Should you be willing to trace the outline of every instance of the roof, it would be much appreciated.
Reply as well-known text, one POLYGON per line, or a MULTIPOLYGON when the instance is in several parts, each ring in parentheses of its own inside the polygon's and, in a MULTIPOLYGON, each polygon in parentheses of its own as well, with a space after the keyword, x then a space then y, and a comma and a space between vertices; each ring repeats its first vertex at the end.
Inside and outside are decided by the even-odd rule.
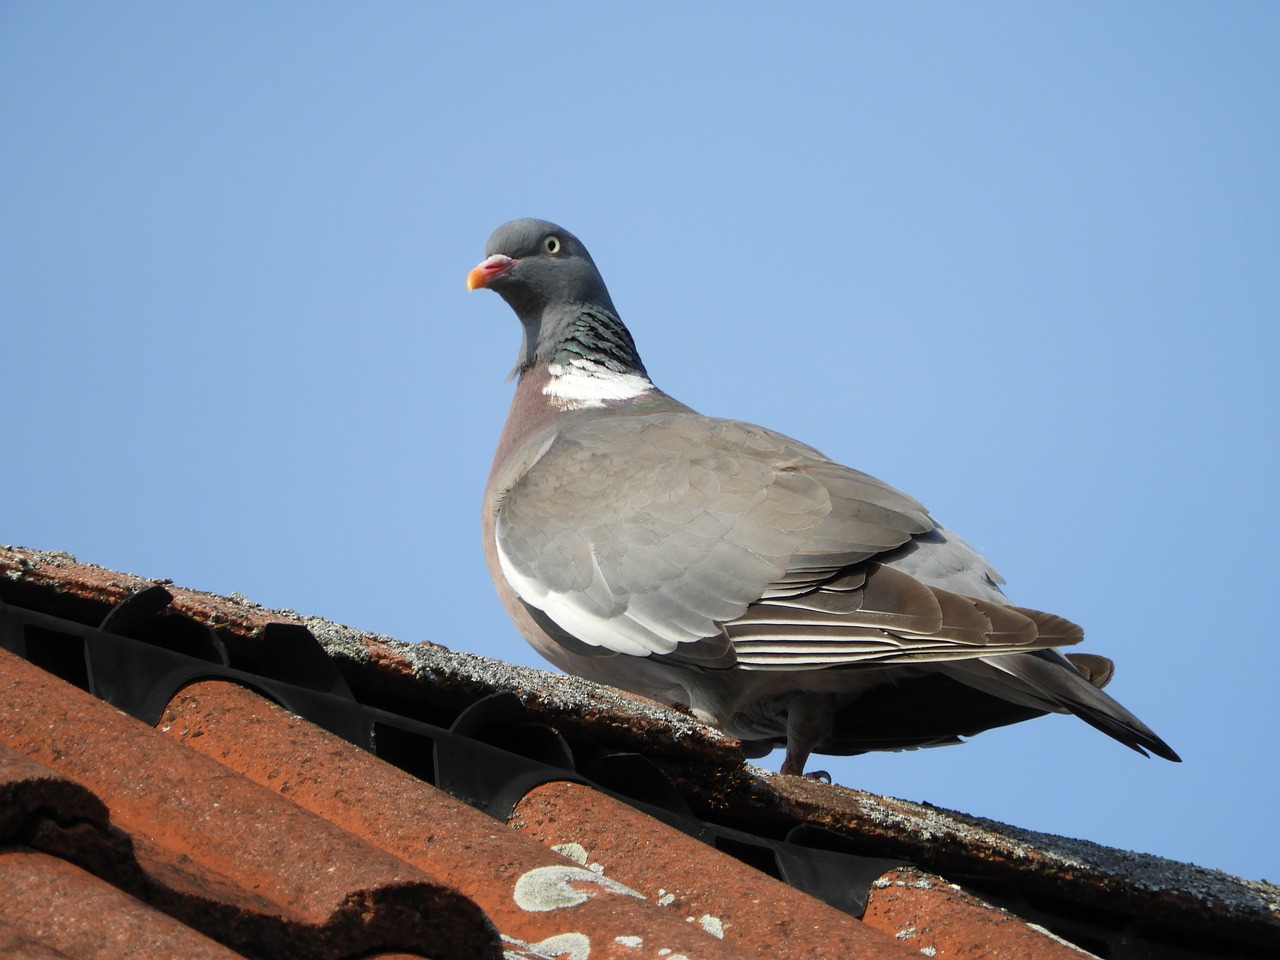
POLYGON ((0 943, 34 956, 564 957, 1081 957, 1243 957, 1280 949, 1280 889, 1194 866, 1014 828, 963 814, 761 770, 745 764, 737 742, 679 712, 585 681, 424 644, 409 644, 312 618, 83 564, 66 554, 0 547, 0 872, 11 895, 0 902, 0 943))

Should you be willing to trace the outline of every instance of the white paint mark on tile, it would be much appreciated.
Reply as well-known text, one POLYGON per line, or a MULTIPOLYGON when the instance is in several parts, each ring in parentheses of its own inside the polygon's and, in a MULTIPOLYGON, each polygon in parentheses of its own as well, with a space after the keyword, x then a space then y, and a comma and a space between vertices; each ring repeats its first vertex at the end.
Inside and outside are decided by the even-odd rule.
POLYGON ((1090 953, 1077 945, 1055 934, 1051 931, 1038 924, 1027 922, 1027 926, 1031 929, 1056 942, 1077 952, 1086 957, 1094 957, 1095 955, 1090 953))
POLYGON ((585 867, 588 859, 588 853, 584 846, 575 842, 570 842, 561 844, 555 845, 551 849, 585 867))
POLYGON ((589 960, 591 953, 590 939, 584 934, 577 932, 570 932, 552 936, 536 943, 532 943, 504 935, 501 939, 517 948, 516 950, 504 950, 504 960, 529 960, 534 957, 562 960, 589 960))
POLYGON ((722 922, 719 918, 705 913, 702 917, 698 918, 698 923, 706 932, 719 939, 724 939, 724 927, 722 922))
POLYGON ((577 906, 585 902, 598 891, 623 895, 644 900, 643 895, 620 883, 583 868, 557 865, 532 868, 516 880, 513 898, 520 908, 532 912, 543 912, 577 906), (573 884, 589 884, 586 890, 573 884))
POLYGON ((585 847, 575 842, 569 842, 564 844, 554 845, 552 849, 592 871, 598 874, 605 874, 605 867, 597 862, 588 862, 589 854, 585 847))

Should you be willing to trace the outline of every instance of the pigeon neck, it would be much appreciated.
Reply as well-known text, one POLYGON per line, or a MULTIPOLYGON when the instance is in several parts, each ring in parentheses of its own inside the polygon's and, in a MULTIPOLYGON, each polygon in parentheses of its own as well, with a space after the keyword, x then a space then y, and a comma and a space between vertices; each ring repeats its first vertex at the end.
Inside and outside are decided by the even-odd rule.
POLYGON ((529 365, 544 368, 548 378, 541 391, 554 407, 564 410, 580 409, 633 400, 655 391, 628 330, 612 311, 596 305, 576 305, 557 317, 546 311, 540 319, 536 349, 529 365))

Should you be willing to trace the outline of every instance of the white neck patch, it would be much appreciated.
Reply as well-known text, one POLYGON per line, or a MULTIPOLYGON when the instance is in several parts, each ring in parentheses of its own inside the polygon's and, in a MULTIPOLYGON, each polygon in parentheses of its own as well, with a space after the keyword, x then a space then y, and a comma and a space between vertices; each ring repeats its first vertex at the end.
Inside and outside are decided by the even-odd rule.
POLYGON ((553 363, 549 365, 550 380, 541 391, 550 398, 553 405, 564 411, 604 406, 604 402, 610 400, 628 400, 653 390, 654 386, 648 378, 640 374, 620 373, 588 360, 579 358, 570 361, 568 365, 553 363))

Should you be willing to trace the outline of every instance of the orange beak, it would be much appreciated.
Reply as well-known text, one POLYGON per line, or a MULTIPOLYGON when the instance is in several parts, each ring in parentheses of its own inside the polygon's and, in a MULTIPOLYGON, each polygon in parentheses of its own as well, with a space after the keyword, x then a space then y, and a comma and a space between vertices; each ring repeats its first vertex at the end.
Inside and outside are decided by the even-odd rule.
POLYGON ((517 261, 505 255, 496 254, 487 258, 468 273, 466 282, 468 291, 489 286, 495 279, 513 267, 517 261))

